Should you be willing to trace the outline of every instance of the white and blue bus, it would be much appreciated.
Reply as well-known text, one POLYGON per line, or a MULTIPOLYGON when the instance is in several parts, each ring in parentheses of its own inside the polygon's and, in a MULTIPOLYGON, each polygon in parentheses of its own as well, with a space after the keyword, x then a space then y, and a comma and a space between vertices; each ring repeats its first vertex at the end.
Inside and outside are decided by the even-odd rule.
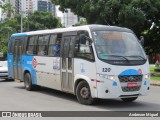
POLYGON ((28 90, 33 90, 37 86, 42 86, 62 91, 76 95, 79 102, 83 104, 92 104, 96 98, 106 99, 109 98, 119 98, 126 102, 131 102, 135 100, 142 95, 147 95, 149 92, 150 82, 150 78, 149 63, 146 56, 142 46, 132 30, 125 28, 113 26, 97 25, 87 25, 83 26, 74 27, 66 28, 61 28, 50 30, 46 30, 36 31, 21 33, 12 34, 9 42, 8 51, 8 63, 9 77, 17 80, 24 81, 25 88, 28 90), (55 56, 55 52, 59 52, 53 48, 58 40, 60 42, 59 49, 60 47, 59 53, 61 54, 55 56))

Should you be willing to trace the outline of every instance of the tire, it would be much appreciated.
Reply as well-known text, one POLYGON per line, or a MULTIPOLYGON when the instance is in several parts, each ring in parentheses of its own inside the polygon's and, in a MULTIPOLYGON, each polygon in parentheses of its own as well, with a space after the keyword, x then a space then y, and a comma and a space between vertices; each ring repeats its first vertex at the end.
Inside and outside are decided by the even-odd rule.
POLYGON ((33 90, 34 86, 32 83, 31 75, 28 73, 27 72, 24 76, 24 81, 25 89, 29 91, 33 90))
POLYGON ((138 97, 133 97, 129 98, 120 98, 125 102, 131 102, 135 101, 138 97))
POLYGON ((94 103, 94 100, 91 95, 90 88, 87 82, 86 81, 82 81, 77 85, 76 90, 76 96, 79 102, 79 103, 87 105, 90 105, 94 103))

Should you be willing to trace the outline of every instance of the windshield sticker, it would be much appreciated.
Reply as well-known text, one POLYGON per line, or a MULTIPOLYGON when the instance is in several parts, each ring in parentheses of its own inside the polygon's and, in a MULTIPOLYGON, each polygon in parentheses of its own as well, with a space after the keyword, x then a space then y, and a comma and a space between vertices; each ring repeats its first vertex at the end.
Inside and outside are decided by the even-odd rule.
POLYGON ((96 32, 93 32, 94 35, 97 36, 96 32))
POLYGON ((80 65, 80 71, 81 73, 85 73, 84 64, 82 62, 80 65))
POLYGON ((60 70, 60 58, 54 58, 53 61, 53 69, 56 70, 60 70))
POLYGON ((103 38, 108 39, 113 39, 122 40, 122 35, 120 34, 112 34, 104 33, 103 36, 103 38))

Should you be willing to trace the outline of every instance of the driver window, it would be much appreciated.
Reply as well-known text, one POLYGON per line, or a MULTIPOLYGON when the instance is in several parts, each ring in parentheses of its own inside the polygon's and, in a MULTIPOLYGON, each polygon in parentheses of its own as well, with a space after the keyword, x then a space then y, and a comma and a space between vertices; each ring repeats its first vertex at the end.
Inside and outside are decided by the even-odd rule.
POLYGON ((94 60, 94 57, 92 48, 90 44, 89 45, 89 40, 85 39, 76 39, 75 48, 75 57, 83 58, 86 59, 90 60, 94 60))

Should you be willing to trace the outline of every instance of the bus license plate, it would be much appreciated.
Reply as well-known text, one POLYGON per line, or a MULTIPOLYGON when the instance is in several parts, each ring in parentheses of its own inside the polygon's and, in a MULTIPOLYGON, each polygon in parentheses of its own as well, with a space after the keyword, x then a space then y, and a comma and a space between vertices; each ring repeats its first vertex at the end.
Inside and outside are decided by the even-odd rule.
POLYGON ((128 82, 127 85, 129 88, 133 87, 137 87, 138 86, 137 82, 128 82))

